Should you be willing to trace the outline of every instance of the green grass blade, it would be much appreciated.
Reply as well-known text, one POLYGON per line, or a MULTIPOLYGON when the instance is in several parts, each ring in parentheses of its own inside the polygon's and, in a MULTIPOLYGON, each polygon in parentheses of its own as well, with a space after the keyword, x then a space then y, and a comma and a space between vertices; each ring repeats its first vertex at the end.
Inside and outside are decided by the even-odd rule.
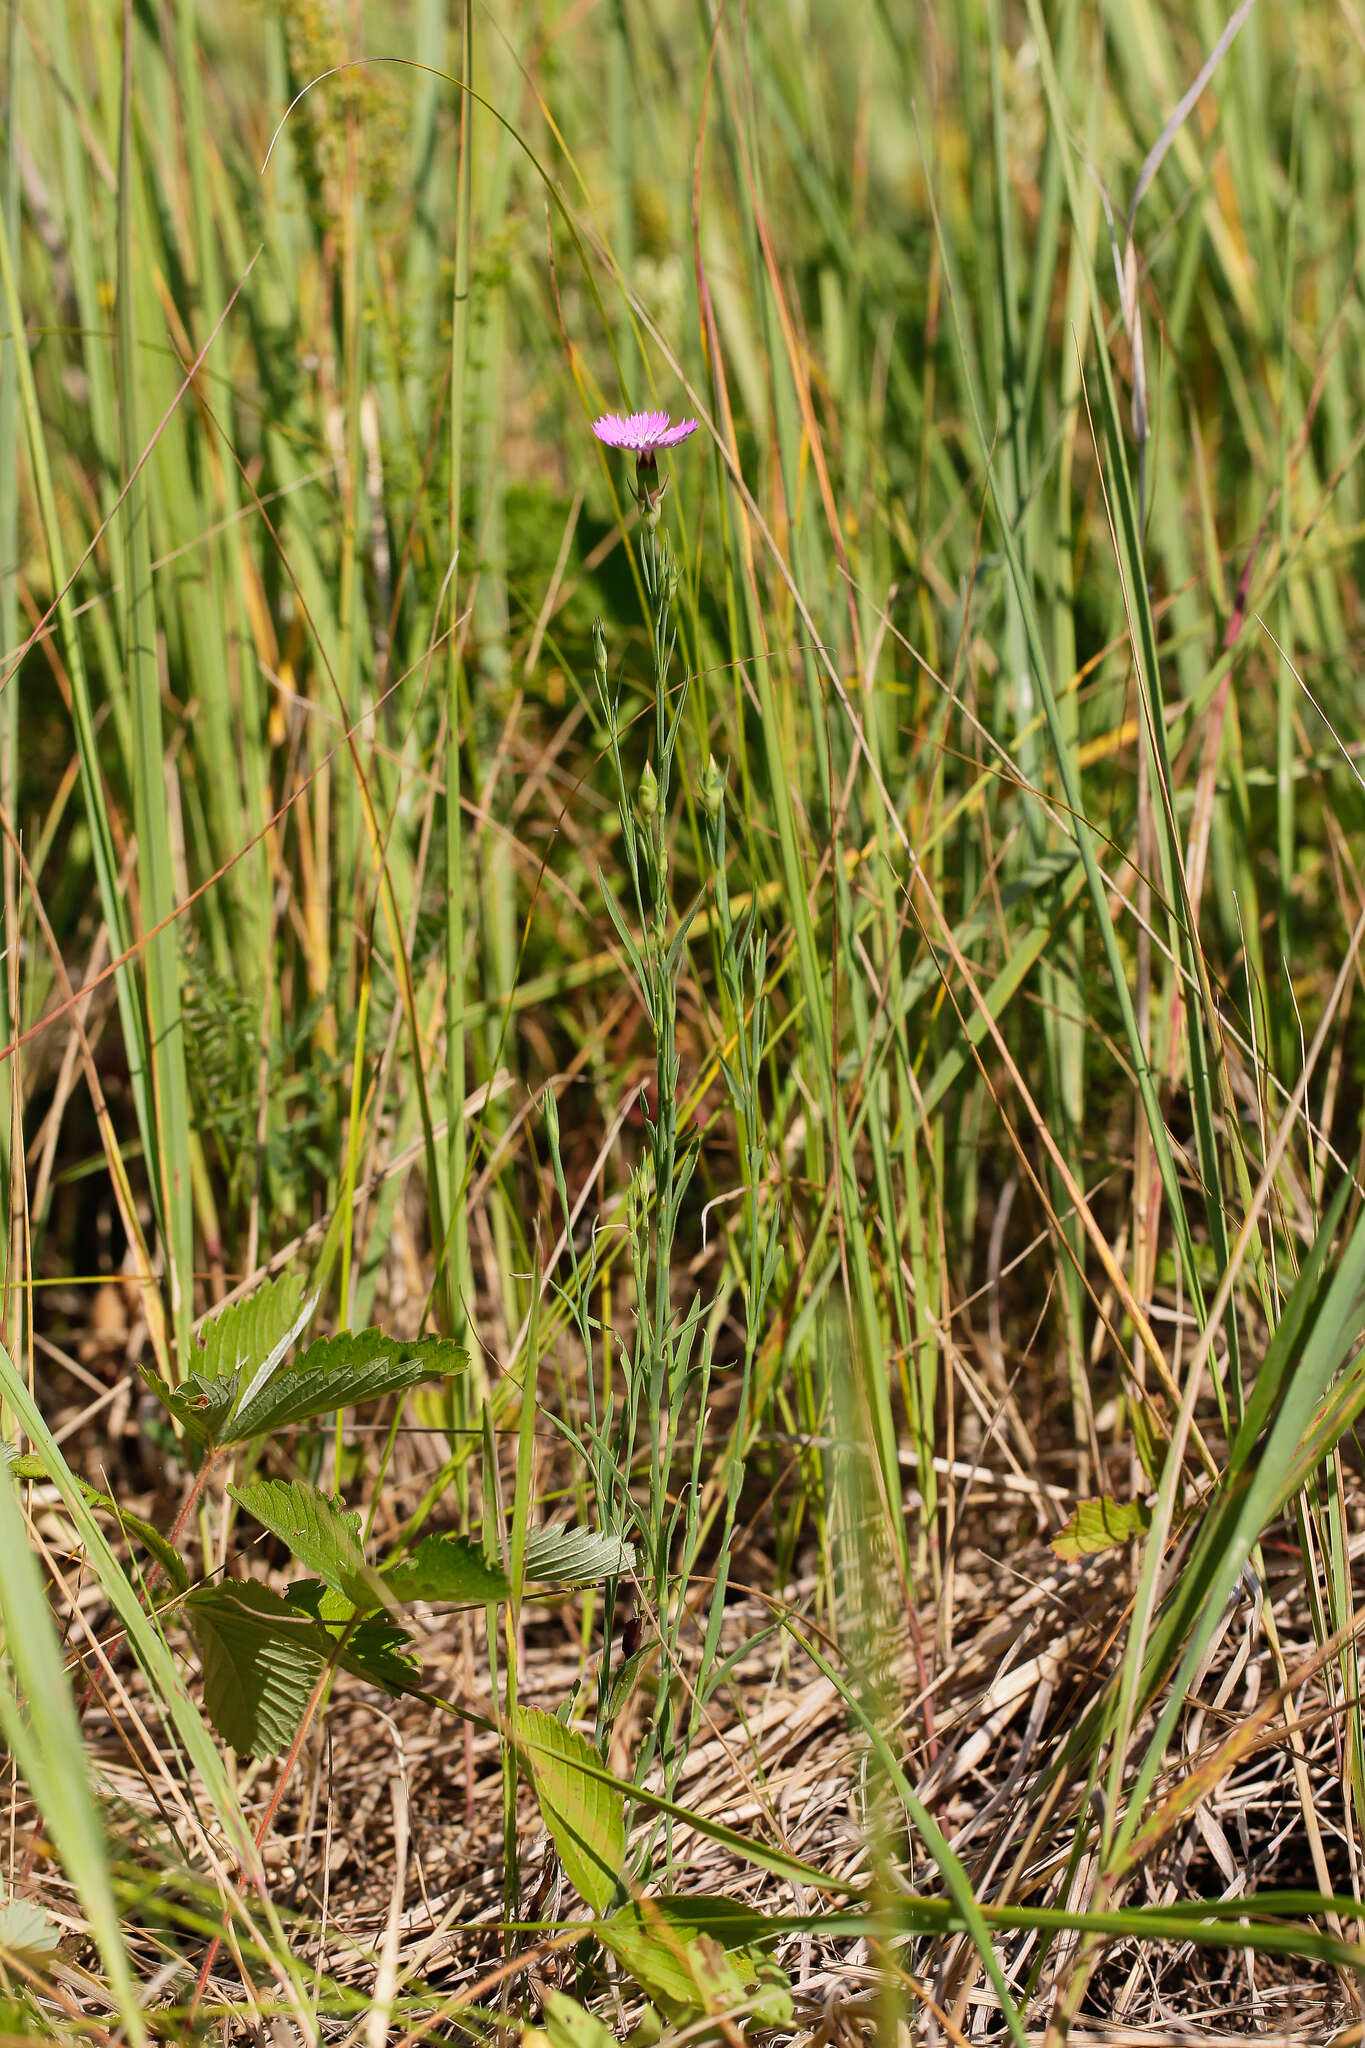
POLYGON ((117 1909, 103 1825, 90 1779, 80 1726, 39 1571, 11 1477, 0 1472, 0 1605, 8 1670, 0 1670, 0 1728, 48 1826, 98 1944, 123 2023, 132 2042, 143 2043, 148 2037, 117 1909))
POLYGON ((194 1311, 194 1269, 189 1107, 180 995, 179 940, 170 920, 176 896, 171 856, 146 476, 137 469, 142 450, 139 410, 132 135, 133 19, 126 16, 118 190, 118 388, 127 584, 124 639, 132 713, 132 768, 142 929, 165 926, 147 939, 143 953, 149 1047, 152 1066, 156 1171, 153 1178, 165 1237, 171 1313, 180 1370, 185 1371, 194 1311))

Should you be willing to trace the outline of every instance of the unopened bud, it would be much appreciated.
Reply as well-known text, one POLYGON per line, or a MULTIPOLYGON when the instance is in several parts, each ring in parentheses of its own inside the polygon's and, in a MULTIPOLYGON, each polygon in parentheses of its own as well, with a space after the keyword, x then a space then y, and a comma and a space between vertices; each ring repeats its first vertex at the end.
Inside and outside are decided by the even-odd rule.
POLYGON ((607 670, 607 645, 604 625, 600 617, 594 617, 591 630, 595 671, 600 685, 605 686, 607 670))
POLYGON ((658 783, 652 765, 647 762, 641 776, 637 793, 637 807, 640 817, 647 821, 653 819, 658 810, 659 796, 658 783))
POLYGON ((660 523, 662 498, 667 487, 667 476, 660 477, 654 452, 646 450, 637 454, 636 485, 637 506, 643 522, 648 530, 655 531, 660 523))
POLYGON ((727 771, 721 769, 712 753, 709 758, 701 783, 701 803, 705 813, 713 822, 719 817, 723 809, 728 776, 727 771))

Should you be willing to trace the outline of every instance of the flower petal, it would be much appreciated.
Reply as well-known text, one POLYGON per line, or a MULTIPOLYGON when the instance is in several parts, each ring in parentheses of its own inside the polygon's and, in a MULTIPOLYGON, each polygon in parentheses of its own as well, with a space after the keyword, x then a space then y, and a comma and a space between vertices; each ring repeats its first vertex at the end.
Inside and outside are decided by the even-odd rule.
POLYGON ((669 447, 679 444, 697 430, 698 422, 694 419, 689 418, 667 428, 658 438, 657 445, 663 447, 669 447))
POLYGON ((593 422, 593 432, 604 444, 641 455, 650 453, 657 448, 677 445, 697 430, 697 420, 689 419, 672 426, 668 412, 654 410, 627 415, 607 414, 593 422))

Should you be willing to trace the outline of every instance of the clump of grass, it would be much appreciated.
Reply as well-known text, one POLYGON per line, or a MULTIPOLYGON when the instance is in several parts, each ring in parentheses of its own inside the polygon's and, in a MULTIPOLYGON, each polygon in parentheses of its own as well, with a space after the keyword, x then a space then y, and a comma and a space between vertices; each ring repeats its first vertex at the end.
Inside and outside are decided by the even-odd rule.
POLYGON ((977 5, 911 31, 875 5, 697 12, 665 0, 483 17, 417 0, 400 42, 382 10, 77 7, 8 11, 0 225, 0 550, 4 1291, 3 1722, 14 1771, 0 1929, 5 2027, 75 2041, 114 2013, 129 2039, 288 2025, 302 2038, 602 2040, 602 2027, 796 2034, 872 2014, 930 2039, 1006 2039, 1161 2011, 1321 2034, 1356 1998, 1364 1763, 1354 1598, 1365 1237, 1358 1196, 1361 785, 1353 724, 1359 470, 1357 41, 1327 12, 1191 20, 1150 0, 1109 16, 977 5), (592 418, 663 401, 700 419, 664 498, 652 446, 626 486, 592 418))

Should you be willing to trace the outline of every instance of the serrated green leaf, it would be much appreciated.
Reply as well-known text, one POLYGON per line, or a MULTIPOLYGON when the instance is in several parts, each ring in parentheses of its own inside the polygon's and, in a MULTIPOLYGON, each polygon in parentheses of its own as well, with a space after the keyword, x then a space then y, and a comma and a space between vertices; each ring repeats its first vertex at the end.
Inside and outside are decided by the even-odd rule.
POLYGON ((231 1305, 203 1326, 200 1341, 191 1354, 184 1380, 174 1388, 148 1367, 141 1375, 194 1441, 210 1447, 241 1439, 226 1434, 228 1419, 236 1407, 251 1404, 306 1327, 316 1308, 316 1294, 305 1300, 300 1276, 288 1274, 264 1285, 244 1301, 231 1305))
POLYGON ((694 1975, 708 2011, 733 2011, 736 2001, 728 1986, 733 1979, 738 1979, 740 2000, 747 2009, 747 2017, 751 2025, 763 2029, 786 2029, 795 2014, 790 1980, 780 1966, 764 1955, 749 1950, 728 1953, 710 1937, 703 1935, 692 1957, 694 1975), (712 1970, 717 1959, 725 1975, 712 1970))
POLYGON ((184 1607, 201 1652, 205 1709, 221 1737, 240 1755, 261 1759, 280 1754, 293 1740, 324 1661, 311 1620, 292 1611, 280 1597, 261 1583, 248 1581, 203 1588, 190 1594, 184 1607))
MULTIPOLYGON (((502 1568, 489 1564, 478 1541, 454 1535, 435 1535, 425 1538, 411 1555, 381 1574, 394 1598, 404 1601, 421 1600, 454 1604, 481 1604, 509 1599, 511 1588, 502 1568)), ((556 1527, 528 1531, 523 1573, 529 1592, 534 1586, 587 1584, 634 1568, 635 1551, 620 1538, 578 1528, 556 1527)))
POLYGON ((419 1662, 410 1647, 412 1639, 408 1631, 386 1618, 373 1617, 360 1622, 347 1637, 339 1660, 343 1668, 352 1674, 380 1685, 392 1694, 399 1695, 413 1687, 420 1677, 419 1662))
POLYGON ((583 1736, 539 1709, 519 1709, 513 1717, 511 1731, 515 1745, 535 1787, 542 1814, 568 1879, 598 1915, 606 1912, 623 1874, 625 1855, 624 1805, 619 1794, 591 1773, 602 1769, 600 1757, 583 1736))
POLYGON ((166 1597, 176 1597, 187 1592, 190 1583, 188 1570, 175 1547, 155 1525, 124 1508, 108 1496, 96 1496, 91 1499, 91 1506, 103 1506, 115 1517, 126 1535, 134 1536, 160 1565, 166 1582, 164 1587, 158 1585, 151 1593, 154 1602, 166 1597))
POLYGON ((504 1601, 510 1597, 510 1585, 501 1568, 488 1564, 479 1545, 465 1537, 438 1534, 425 1537, 409 1557, 383 1571, 381 1577, 395 1599, 405 1602, 418 1600, 465 1605, 504 1601))
POLYGON ((1145 1533, 1151 1526, 1151 1512, 1140 1500, 1121 1502, 1114 1497, 1104 1496, 1078 1502, 1068 1522, 1052 1539, 1053 1552, 1060 1558, 1070 1560, 1111 1550, 1145 1533))
POLYGON ((57 1955, 60 1939, 60 1930, 43 1907, 33 1900, 12 1898, 0 1905, 0 1955, 38 1969, 57 1955))
POLYGON ((427 1380, 451 1376, 467 1367, 468 1353, 444 1338, 402 1341, 374 1328, 315 1341, 289 1366, 276 1369, 270 1379, 247 1393, 231 1418, 221 1441, 233 1443, 312 1420, 322 1415, 391 1393, 405 1391, 427 1380))
POLYGON ((247 1298, 223 1310, 202 1326, 198 1345, 189 1362, 190 1370, 205 1380, 232 1379, 245 1390, 256 1375, 278 1363, 305 1328, 316 1305, 316 1297, 304 1301, 302 1277, 295 1273, 286 1273, 266 1283, 247 1298))
POLYGON ((31 1453, 20 1453, 7 1443, 0 1443, 0 1462, 17 1480, 36 1481, 46 1480, 48 1476, 42 1460, 31 1453))
POLYGON ((354 1623, 356 1609, 344 1596, 319 1580, 296 1581, 286 1590, 290 1607, 306 1613, 325 1633, 329 1653, 340 1643, 340 1667, 397 1695, 411 1689, 420 1676, 419 1663, 411 1649, 411 1632, 386 1618, 375 1617, 354 1623))
POLYGON ((213 1446, 221 1441, 221 1431, 236 1399, 237 1387, 235 1379, 206 1378, 194 1371, 177 1387, 173 1388, 150 1368, 142 1367, 142 1380, 157 1396, 193 1441, 203 1446, 213 1446))
POLYGON ((258 1479, 243 1485, 229 1485, 228 1492, 243 1509, 288 1545, 295 1558, 359 1609, 376 1606, 375 1576, 366 1564, 359 1534, 360 1517, 357 1511, 346 1511, 318 1489, 304 1481, 258 1479))
MULTIPOLYGON (((544 2035, 552 2048, 618 2048, 617 2040, 603 2022, 573 1999, 558 1991, 548 1989, 543 1993, 545 2026, 544 2035)), ((523 2034, 523 2048, 526 2048, 527 2035, 523 2034)))
POLYGON ((558 1526, 532 1529, 527 1532, 523 1574, 527 1581, 578 1585, 628 1573, 635 1567, 634 1548, 618 1536, 573 1527, 558 1526))
MULTIPOLYGON (((633 1902, 599 1928, 600 1940, 655 2005, 673 2016, 695 2010, 699 2002, 697 1988, 687 1961, 683 1929, 658 1915, 657 1920, 648 1920, 633 1902)), ((698 1939, 695 1929, 686 1931, 688 1940, 698 1939)))
POLYGON ((314 1619, 330 1629, 339 1629, 354 1617, 356 1610, 354 1603, 319 1579, 309 1578, 292 1582, 285 1591, 289 1606, 305 1611, 314 1619))
POLYGON ((741 1909, 728 1900, 711 1901, 662 1897, 629 1902, 598 1930, 604 1944, 655 2003, 677 2016, 696 2011, 731 2012, 746 2008, 756 2023, 774 2028, 789 2024, 793 2010, 789 1981, 761 1950, 723 1939, 721 1929, 728 1926, 732 1932, 741 1909))
POLYGON ((666 1892, 652 1895, 651 1902, 672 1919, 682 1922, 715 1939, 728 1951, 747 1949, 761 1954, 764 1945, 775 1943, 782 1931, 780 1925, 774 1928, 764 1912, 744 1902, 721 1895, 691 1895, 666 1892))

